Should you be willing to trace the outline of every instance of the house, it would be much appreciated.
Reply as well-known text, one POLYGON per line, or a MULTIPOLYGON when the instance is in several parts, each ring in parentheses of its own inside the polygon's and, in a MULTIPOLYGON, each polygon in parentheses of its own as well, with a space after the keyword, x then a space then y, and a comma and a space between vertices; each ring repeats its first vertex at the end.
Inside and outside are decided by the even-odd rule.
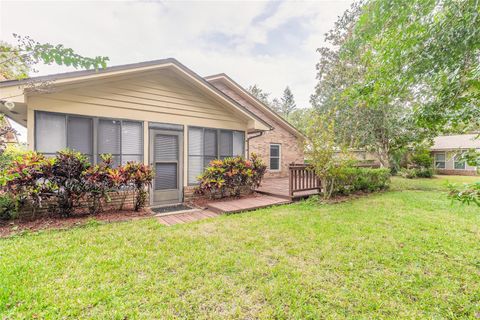
POLYGON ((433 146, 431 148, 432 155, 434 159, 434 166, 438 174, 461 175, 474 175, 478 174, 476 167, 469 166, 461 157, 462 153, 472 149, 480 151, 480 137, 476 134, 465 134, 463 135, 456 135, 440 136, 435 138, 433 146))
POLYGON ((224 74, 203 78, 173 58, 111 67, 102 70, 80 71, 38 77, 26 80, 0 81, 0 98, 15 104, 10 110, 0 103, 0 111, 26 127, 28 148, 52 156, 57 151, 66 147, 85 153, 93 163, 98 162, 100 153, 111 153, 117 164, 133 161, 141 161, 154 167, 156 174, 150 194, 152 205, 182 202, 191 193, 197 177, 212 159, 239 155, 244 156, 251 152, 257 152, 269 166, 268 176, 287 176, 289 162, 303 162, 302 134, 283 119, 252 96, 243 88, 224 74), (31 88, 32 81, 43 83, 48 85, 31 88))

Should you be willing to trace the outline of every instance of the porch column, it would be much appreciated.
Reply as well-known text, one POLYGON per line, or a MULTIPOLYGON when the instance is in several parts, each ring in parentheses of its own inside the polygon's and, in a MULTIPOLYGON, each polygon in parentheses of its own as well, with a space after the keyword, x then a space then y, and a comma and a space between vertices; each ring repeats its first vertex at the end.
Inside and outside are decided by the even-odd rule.
POLYGON ((147 165, 148 165, 150 160, 149 149, 149 125, 148 121, 144 121, 143 124, 143 137, 144 135, 143 141, 144 147, 143 145, 144 160, 144 164, 147 165))

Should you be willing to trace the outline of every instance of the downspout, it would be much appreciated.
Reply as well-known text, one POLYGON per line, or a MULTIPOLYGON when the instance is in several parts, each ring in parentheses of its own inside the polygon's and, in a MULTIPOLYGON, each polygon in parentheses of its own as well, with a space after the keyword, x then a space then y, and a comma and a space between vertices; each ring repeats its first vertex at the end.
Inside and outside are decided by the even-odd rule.
MULTIPOLYGON (((256 138, 261 137, 264 133, 266 131, 259 131, 257 135, 249 136, 247 139, 247 158, 249 157, 250 153, 250 140, 256 138)), ((268 130, 270 131, 273 129, 268 130)))

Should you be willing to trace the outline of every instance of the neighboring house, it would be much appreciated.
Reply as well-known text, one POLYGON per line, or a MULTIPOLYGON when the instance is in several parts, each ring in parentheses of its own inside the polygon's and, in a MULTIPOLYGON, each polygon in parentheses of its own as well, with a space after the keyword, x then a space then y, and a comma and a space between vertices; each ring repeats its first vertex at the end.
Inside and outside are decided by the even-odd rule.
POLYGON ((67 147, 87 154, 93 163, 98 162, 100 153, 111 153, 118 164, 133 160, 153 165, 156 173, 151 194, 151 204, 180 203, 196 183, 196 178, 212 159, 239 155, 244 156, 253 151, 258 152, 271 168, 271 176, 286 176, 288 162, 303 162, 302 135, 280 117, 250 95, 240 86, 224 75, 204 79, 174 59, 159 60, 111 67, 98 71, 81 71, 38 77, 33 80, 49 83, 48 91, 27 89, 28 80, 14 80, 0 82, 0 98, 16 103, 11 111, 0 104, 0 110, 14 120, 27 127, 27 141, 29 149, 52 155, 59 150, 67 147))
POLYGON ((461 175, 477 175, 477 168, 470 166, 461 158, 461 154, 471 149, 474 149, 480 151, 480 137, 476 134, 466 134, 462 135, 458 135, 440 136, 435 138, 433 146, 430 148, 434 159, 434 165, 438 174, 461 175))

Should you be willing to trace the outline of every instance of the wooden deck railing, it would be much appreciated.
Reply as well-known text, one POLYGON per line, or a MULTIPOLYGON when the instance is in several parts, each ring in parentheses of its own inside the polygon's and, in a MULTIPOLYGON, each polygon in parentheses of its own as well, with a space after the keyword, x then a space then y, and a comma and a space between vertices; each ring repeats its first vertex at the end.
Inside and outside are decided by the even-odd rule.
POLYGON ((313 169, 310 165, 306 164, 293 164, 295 163, 289 165, 289 194, 292 198, 296 192, 302 192, 306 191, 317 190, 317 193, 320 193, 321 189, 321 184, 320 180, 316 175, 313 169))

